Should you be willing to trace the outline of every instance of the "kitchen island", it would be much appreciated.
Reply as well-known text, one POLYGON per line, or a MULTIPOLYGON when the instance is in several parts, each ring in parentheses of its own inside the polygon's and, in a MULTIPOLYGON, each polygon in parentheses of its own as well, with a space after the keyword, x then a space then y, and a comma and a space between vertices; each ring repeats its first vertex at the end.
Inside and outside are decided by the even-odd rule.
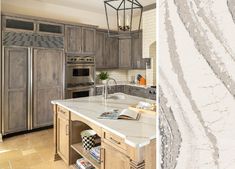
POLYGON ((62 159, 69 165, 73 166, 78 158, 83 157, 89 161, 95 168, 102 169, 125 169, 129 168, 134 169, 156 169, 156 115, 152 114, 147 114, 141 113, 140 120, 115 120, 99 119, 98 116, 104 112, 116 109, 120 110, 125 109, 132 105, 138 104, 139 101, 144 101, 150 103, 154 103, 154 101, 142 98, 119 93, 109 95, 108 99, 105 99, 101 96, 95 96, 73 99, 53 101, 54 109, 54 118, 55 152, 55 160, 62 159), (100 163, 91 158, 90 154, 82 148, 82 139, 80 135, 80 132, 87 129, 91 129, 95 131, 101 140, 101 158, 100 163))

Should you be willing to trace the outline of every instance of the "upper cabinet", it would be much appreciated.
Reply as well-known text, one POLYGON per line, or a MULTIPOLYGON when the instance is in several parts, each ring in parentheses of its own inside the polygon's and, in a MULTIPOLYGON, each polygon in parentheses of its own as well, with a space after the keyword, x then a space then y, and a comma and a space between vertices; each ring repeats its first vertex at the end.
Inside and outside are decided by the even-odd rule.
POLYGON ((60 24, 49 23, 45 22, 39 22, 37 25, 37 30, 39 33, 43 33, 57 35, 64 35, 64 26, 60 24))
POLYGON ((105 42, 105 54, 106 58, 105 60, 105 64, 107 68, 118 68, 119 66, 118 59, 119 61, 119 42, 118 38, 112 38, 108 37, 107 33, 106 35, 105 42))
POLYGON ((82 53, 82 29, 81 27, 71 26, 66 26, 65 29, 65 50, 66 52, 75 53, 82 53))
POLYGON ((119 52, 119 48, 118 50, 119 45, 119 41, 118 38, 112 38, 108 37, 108 35, 106 31, 100 31, 98 30, 96 34, 96 41, 95 45, 96 55, 96 68, 101 69, 113 69, 118 68, 119 64, 118 65, 119 52))
POLYGON ((96 57, 96 68, 101 69, 114 69, 118 68, 125 69, 145 69, 145 59, 142 58, 142 33, 133 32, 131 38, 127 38, 109 37, 107 31, 101 30, 97 30, 96 33, 96 41, 95 45, 96 57))
POLYGON ((119 39, 119 68, 123 68, 127 69, 132 67, 132 63, 131 50, 131 39, 119 39))
POLYGON ((106 67, 105 62, 105 57, 106 59, 105 54, 105 32, 101 31, 97 31, 96 34, 96 41, 95 45, 96 55, 96 68, 104 68, 106 67))
POLYGON ((17 31, 24 31, 33 32, 37 29, 36 28, 34 21, 32 20, 17 18, 4 16, 3 19, 3 30, 12 31, 12 30, 17 31))
POLYGON ((25 32, 37 33, 42 34, 46 34, 57 35, 63 36, 64 34, 64 26, 63 24, 59 24, 47 22, 33 20, 28 19, 24 19, 15 17, 8 16, 4 16, 3 19, 3 29, 4 31, 25 32))
POLYGON ((83 54, 87 54, 91 55, 95 53, 95 38, 96 30, 92 28, 87 28, 76 26, 66 26, 65 29, 65 51, 69 53, 83 54))
POLYGON ((131 48, 132 56, 132 68, 135 69, 144 69, 146 68, 146 64, 145 59, 142 58, 142 31, 139 35, 139 33, 133 33, 132 36, 131 48))
POLYGON ((94 54, 95 52, 95 40, 96 30, 91 28, 82 28, 82 42, 83 40, 82 52, 86 54, 94 54))

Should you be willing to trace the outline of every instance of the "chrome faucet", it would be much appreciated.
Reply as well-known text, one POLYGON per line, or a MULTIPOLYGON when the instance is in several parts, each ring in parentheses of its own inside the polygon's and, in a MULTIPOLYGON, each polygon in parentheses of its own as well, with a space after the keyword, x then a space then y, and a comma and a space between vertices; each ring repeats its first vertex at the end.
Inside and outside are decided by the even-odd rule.
POLYGON ((117 83, 115 79, 113 78, 109 78, 106 83, 104 87, 103 94, 104 98, 107 99, 108 97, 108 89, 110 88, 109 83, 110 79, 111 81, 112 79, 117 86, 117 83))

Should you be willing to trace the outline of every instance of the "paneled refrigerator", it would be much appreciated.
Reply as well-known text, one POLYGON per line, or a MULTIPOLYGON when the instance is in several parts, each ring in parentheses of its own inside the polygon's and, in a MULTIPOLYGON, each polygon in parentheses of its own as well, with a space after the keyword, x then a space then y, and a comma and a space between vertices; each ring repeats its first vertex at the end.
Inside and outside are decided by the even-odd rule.
POLYGON ((65 61, 64 52, 62 49, 37 48, 27 47, 7 46, 9 47, 3 47, 2 66, 2 134, 5 135, 12 133, 29 130, 42 127, 53 125, 53 108, 50 102, 55 99, 62 99, 64 96, 64 65, 65 61))

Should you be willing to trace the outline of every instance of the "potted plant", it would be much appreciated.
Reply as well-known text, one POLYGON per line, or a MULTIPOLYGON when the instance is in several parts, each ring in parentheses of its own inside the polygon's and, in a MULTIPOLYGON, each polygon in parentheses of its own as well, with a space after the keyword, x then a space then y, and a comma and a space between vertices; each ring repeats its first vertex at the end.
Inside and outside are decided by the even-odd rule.
POLYGON ((108 72, 105 72, 101 71, 98 75, 98 79, 100 79, 104 85, 105 83, 106 85, 107 80, 109 77, 109 76, 108 72))

